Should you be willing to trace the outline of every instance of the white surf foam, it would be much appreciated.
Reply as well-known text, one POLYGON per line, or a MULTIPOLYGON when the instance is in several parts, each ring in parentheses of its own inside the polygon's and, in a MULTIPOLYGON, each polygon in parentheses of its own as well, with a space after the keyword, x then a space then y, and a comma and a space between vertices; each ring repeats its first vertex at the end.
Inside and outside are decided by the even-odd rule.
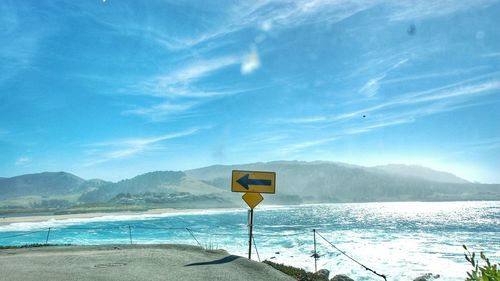
POLYGON ((58 219, 56 218, 42 221, 32 222, 22 222, 12 223, 4 225, 0 225, 0 232, 12 232, 33 231, 42 230, 50 228, 61 228, 78 225, 82 225, 90 223, 103 222, 114 222, 137 221, 153 220, 167 217, 182 216, 187 216, 208 215, 224 213, 245 212, 240 209, 225 209, 223 210, 203 210, 174 212, 170 212, 155 214, 129 214, 107 215, 84 218, 78 218, 58 219))

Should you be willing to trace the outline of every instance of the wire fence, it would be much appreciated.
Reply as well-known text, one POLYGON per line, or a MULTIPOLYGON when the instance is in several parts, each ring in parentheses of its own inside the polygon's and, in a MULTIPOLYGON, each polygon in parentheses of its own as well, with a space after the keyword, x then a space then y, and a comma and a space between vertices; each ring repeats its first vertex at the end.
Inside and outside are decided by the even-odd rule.
MULTIPOLYGON (((51 240, 57 244, 65 244, 63 243, 58 243, 59 239, 53 239, 53 236, 66 231, 77 231, 70 234, 79 234, 89 232, 94 233, 98 232, 105 233, 113 233, 113 241, 117 241, 117 233, 122 236, 122 241, 128 240, 128 244, 140 244, 141 241, 134 240, 137 234, 141 234, 140 231, 144 230, 149 231, 153 230, 158 232, 165 231, 171 234, 174 232, 180 232, 185 235, 184 239, 192 239, 193 243, 202 248, 212 248, 208 245, 203 246, 199 237, 203 235, 228 237, 243 236, 249 235, 243 232, 213 232, 213 229, 217 229, 218 227, 203 228, 199 229, 187 227, 162 227, 135 225, 127 224, 129 225, 121 225, 102 227, 49 227, 45 229, 30 231, 25 231, 10 235, 0 235, 0 246, 10 239, 26 237, 30 239, 31 243, 23 243, 22 240, 16 244, 14 240, 14 246, 22 246, 28 244, 39 244, 50 245, 51 240), (38 235, 36 240, 31 237, 35 235, 38 235)), ((320 257, 317 250, 318 246, 317 236, 323 240, 334 250, 338 252, 371 273, 386 280, 386 275, 381 274, 360 262, 339 248, 315 229, 307 229, 291 234, 283 233, 275 234, 269 233, 265 233, 265 238, 279 238, 295 236, 313 233, 311 249, 312 253, 311 257, 314 259, 314 270, 317 271, 317 261, 320 257)), ((257 255, 258 260, 260 263, 260 257, 254 235, 252 237, 253 247, 257 255)), ((9 241, 11 246, 13 241, 9 241)), ((228 225, 223 227, 227 229, 228 225)))

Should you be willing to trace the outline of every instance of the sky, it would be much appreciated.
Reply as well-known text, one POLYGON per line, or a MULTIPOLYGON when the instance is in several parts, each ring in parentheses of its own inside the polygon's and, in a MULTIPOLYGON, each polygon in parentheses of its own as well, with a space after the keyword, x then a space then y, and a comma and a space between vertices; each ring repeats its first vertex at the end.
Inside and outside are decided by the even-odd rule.
POLYGON ((232 164, 283 160, 332 161, 368 166, 396 163, 419 165, 450 172, 469 180, 500 184, 500 2, 487 0, 466 1, 334 0, 289 1, 285 0, 228 1, 42 0, 21 1, 1 0, 0 6, 0 177, 47 171, 67 171, 87 179, 98 178, 114 181, 157 170, 184 170, 216 164, 232 164))

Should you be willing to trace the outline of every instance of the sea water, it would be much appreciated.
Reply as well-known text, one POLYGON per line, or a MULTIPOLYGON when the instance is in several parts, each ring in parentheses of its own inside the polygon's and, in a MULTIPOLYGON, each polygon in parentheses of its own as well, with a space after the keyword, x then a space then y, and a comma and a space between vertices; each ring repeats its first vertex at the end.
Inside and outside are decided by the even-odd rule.
MULTIPOLYGON (((500 202, 431 202, 324 204, 289 206, 260 206, 255 209, 254 225, 255 245, 252 250, 252 259, 269 260, 303 268, 310 271, 314 271, 314 238, 318 255, 317 268, 330 270, 334 274, 345 274, 356 280, 382 280, 345 256, 336 249, 331 244, 366 266, 386 276, 388 280, 411 280, 425 273, 440 274, 439 280, 464 280, 470 265, 464 260, 462 244, 467 245, 471 251, 484 251, 493 262, 500 262, 500 202), (318 232, 315 238, 312 229, 318 232)), ((16 245, 39 243, 68 244, 87 245, 91 244, 148 243, 177 243, 197 245, 211 249, 224 249, 233 254, 248 256, 248 212, 243 208, 234 209, 171 214, 155 214, 110 216, 0 225, 0 245, 16 245)))

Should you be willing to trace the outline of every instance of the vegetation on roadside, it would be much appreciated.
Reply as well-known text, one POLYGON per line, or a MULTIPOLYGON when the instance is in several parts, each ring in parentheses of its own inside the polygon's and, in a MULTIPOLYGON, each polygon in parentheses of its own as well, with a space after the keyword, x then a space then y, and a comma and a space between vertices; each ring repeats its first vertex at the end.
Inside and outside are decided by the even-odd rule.
POLYGON ((500 281, 500 263, 496 264, 492 264, 490 261, 482 251, 480 253, 480 259, 476 258, 476 253, 474 252, 471 253, 465 245, 462 246, 466 252, 464 255, 466 260, 472 265, 473 269, 469 272, 467 272, 468 278, 467 276, 466 281, 500 281), (478 265, 481 259, 485 264, 482 266, 478 265))
POLYGON ((47 247, 56 246, 71 246, 71 244, 46 244, 38 243, 34 243, 32 244, 28 244, 13 246, 4 246, 0 245, 0 249, 11 249, 28 248, 47 247))
POLYGON ((266 264, 267 264, 280 271, 294 278, 299 281, 328 281, 328 279, 324 276, 309 272, 308 272, 303 269, 272 262, 268 260, 266 260, 262 262, 266 264))

